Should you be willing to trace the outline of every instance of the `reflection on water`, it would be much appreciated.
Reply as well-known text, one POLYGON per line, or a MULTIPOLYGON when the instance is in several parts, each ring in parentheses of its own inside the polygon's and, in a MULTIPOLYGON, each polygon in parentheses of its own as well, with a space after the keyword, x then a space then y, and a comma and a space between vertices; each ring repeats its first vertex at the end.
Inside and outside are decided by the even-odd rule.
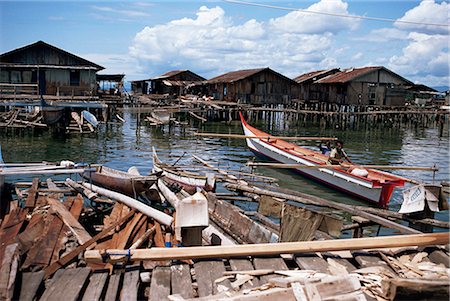
MULTIPOLYGON (((48 133, 11 136, 0 132, 0 138, 5 162, 19 162, 56 161, 67 159, 77 162, 100 163, 123 171, 134 165, 145 175, 151 168, 151 153, 152 145, 156 148, 161 159, 167 162, 175 162, 180 156, 184 156, 178 164, 187 165, 194 163, 189 154, 195 154, 225 169, 241 169, 246 162, 253 159, 253 155, 246 146, 245 141, 240 139, 200 138, 193 135, 195 131, 229 133, 243 133, 238 120, 229 125, 225 123, 213 122, 202 125, 192 120, 188 126, 154 128, 145 125, 137 126, 135 114, 125 112, 126 123, 102 125, 100 131, 95 134, 72 134, 66 137, 54 137, 48 133)), ((273 135, 294 136, 335 136, 345 141, 345 149, 354 162, 362 164, 390 165, 429 166, 437 165, 440 169, 435 175, 435 179, 449 181, 449 142, 448 133, 439 139, 438 129, 431 128, 425 129, 395 128, 355 130, 322 129, 316 125, 292 125, 277 114, 272 118, 264 118, 256 122, 252 121, 253 125, 273 135)), ((280 186, 319 196, 329 200, 357 204, 362 204, 343 194, 327 188, 286 170, 266 168, 256 168, 256 172, 279 179, 280 186)), ((429 182, 433 180, 433 172, 394 170, 393 173, 410 178, 429 182)), ((401 190, 397 189, 391 202, 391 209, 397 211, 402 199, 401 190)), ((317 149, 318 143, 309 141, 303 141, 298 144, 317 149)), ((448 221, 448 215, 447 212, 436 215, 439 219, 448 221)), ((31 177, 23 177, 19 180, 31 180, 31 177)), ((8 179, 12 181, 19 179, 8 179)))

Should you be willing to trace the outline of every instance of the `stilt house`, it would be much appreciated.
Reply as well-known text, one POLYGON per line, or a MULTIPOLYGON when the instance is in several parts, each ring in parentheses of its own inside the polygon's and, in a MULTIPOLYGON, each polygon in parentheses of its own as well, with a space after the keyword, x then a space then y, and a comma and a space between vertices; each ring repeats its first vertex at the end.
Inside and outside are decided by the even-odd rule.
POLYGON ((255 104, 285 104, 298 94, 298 84, 291 79, 281 74, 276 72, 269 68, 261 68, 257 69, 251 69, 229 72, 211 79, 207 81, 209 94, 216 99, 223 100, 237 101, 242 103, 255 104))
POLYGON ((101 66, 42 41, 38 42, 4 53, 0 55, 0 94, 4 95, 7 94, 31 94, 37 97, 41 95, 72 96, 82 96, 91 97, 97 93, 96 77, 96 73, 104 68, 101 66))

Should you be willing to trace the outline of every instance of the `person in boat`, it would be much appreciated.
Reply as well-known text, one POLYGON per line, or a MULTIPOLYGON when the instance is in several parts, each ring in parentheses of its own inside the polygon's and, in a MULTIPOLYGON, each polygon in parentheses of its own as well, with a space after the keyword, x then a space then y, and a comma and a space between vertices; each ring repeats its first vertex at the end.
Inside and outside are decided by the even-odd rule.
POLYGON ((331 146, 330 141, 326 141, 328 142, 325 145, 321 144, 319 146, 319 148, 322 154, 325 155, 329 155, 331 150, 331 146))
POLYGON ((329 155, 328 164, 334 165, 338 165, 344 162, 344 160, 349 161, 347 162, 352 163, 343 148, 344 143, 340 140, 336 140, 336 147, 332 149, 329 155))

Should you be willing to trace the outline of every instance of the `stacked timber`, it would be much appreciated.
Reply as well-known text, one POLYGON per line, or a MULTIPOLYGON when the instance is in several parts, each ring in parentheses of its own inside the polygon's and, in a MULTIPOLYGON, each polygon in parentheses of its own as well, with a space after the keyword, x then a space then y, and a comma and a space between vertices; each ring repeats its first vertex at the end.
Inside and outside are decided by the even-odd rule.
POLYGON ((38 111, 30 112, 26 112, 22 110, 18 109, 14 109, 6 112, 0 112, 0 127, 7 128, 46 128, 47 126, 43 121, 43 115, 38 111))

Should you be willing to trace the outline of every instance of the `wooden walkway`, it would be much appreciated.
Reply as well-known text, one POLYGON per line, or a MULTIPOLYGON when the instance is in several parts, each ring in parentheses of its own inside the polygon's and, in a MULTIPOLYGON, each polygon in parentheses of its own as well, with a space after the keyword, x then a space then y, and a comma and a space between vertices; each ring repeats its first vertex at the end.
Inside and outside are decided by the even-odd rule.
MULTIPOLYGON (((413 259, 420 253, 416 250, 404 250, 397 253, 361 252, 348 253, 345 258, 330 253, 314 254, 286 255, 279 257, 264 257, 202 260, 188 263, 182 262, 169 262, 163 263, 151 269, 144 269, 149 266, 148 262, 122 267, 116 267, 111 275, 108 270, 93 271, 89 268, 68 268, 59 270, 44 286, 43 272, 30 272, 19 274, 16 289, 18 299, 23 300, 152 300, 160 301, 167 300, 169 295, 177 295, 178 300, 197 298, 208 300, 214 299, 211 295, 224 296, 223 292, 232 292, 234 283, 231 279, 224 277, 224 272, 236 271, 267 270, 283 271, 290 270, 313 270, 317 272, 337 275, 333 270, 337 267, 343 268, 349 273, 358 269, 377 266, 389 273, 403 279, 405 271, 397 268, 392 262, 401 258, 402 263, 407 258, 413 259)), ((433 262, 443 268, 449 266, 449 255, 443 250, 428 247, 420 256, 424 262, 433 262)), ((248 290, 268 283, 281 276, 272 273, 268 273, 244 282, 237 290, 248 290)), ((367 300, 376 300, 368 292, 362 291, 367 300)), ((287 296, 286 300, 290 300, 286 288, 277 292, 287 296)), ((434 300, 440 300, 440 295, 433 295, 434 300)), ((449 296, 444 294, 441 300, 447 300, 449 296)), ((419 301, 421 295, 414 295, 419 301)))

